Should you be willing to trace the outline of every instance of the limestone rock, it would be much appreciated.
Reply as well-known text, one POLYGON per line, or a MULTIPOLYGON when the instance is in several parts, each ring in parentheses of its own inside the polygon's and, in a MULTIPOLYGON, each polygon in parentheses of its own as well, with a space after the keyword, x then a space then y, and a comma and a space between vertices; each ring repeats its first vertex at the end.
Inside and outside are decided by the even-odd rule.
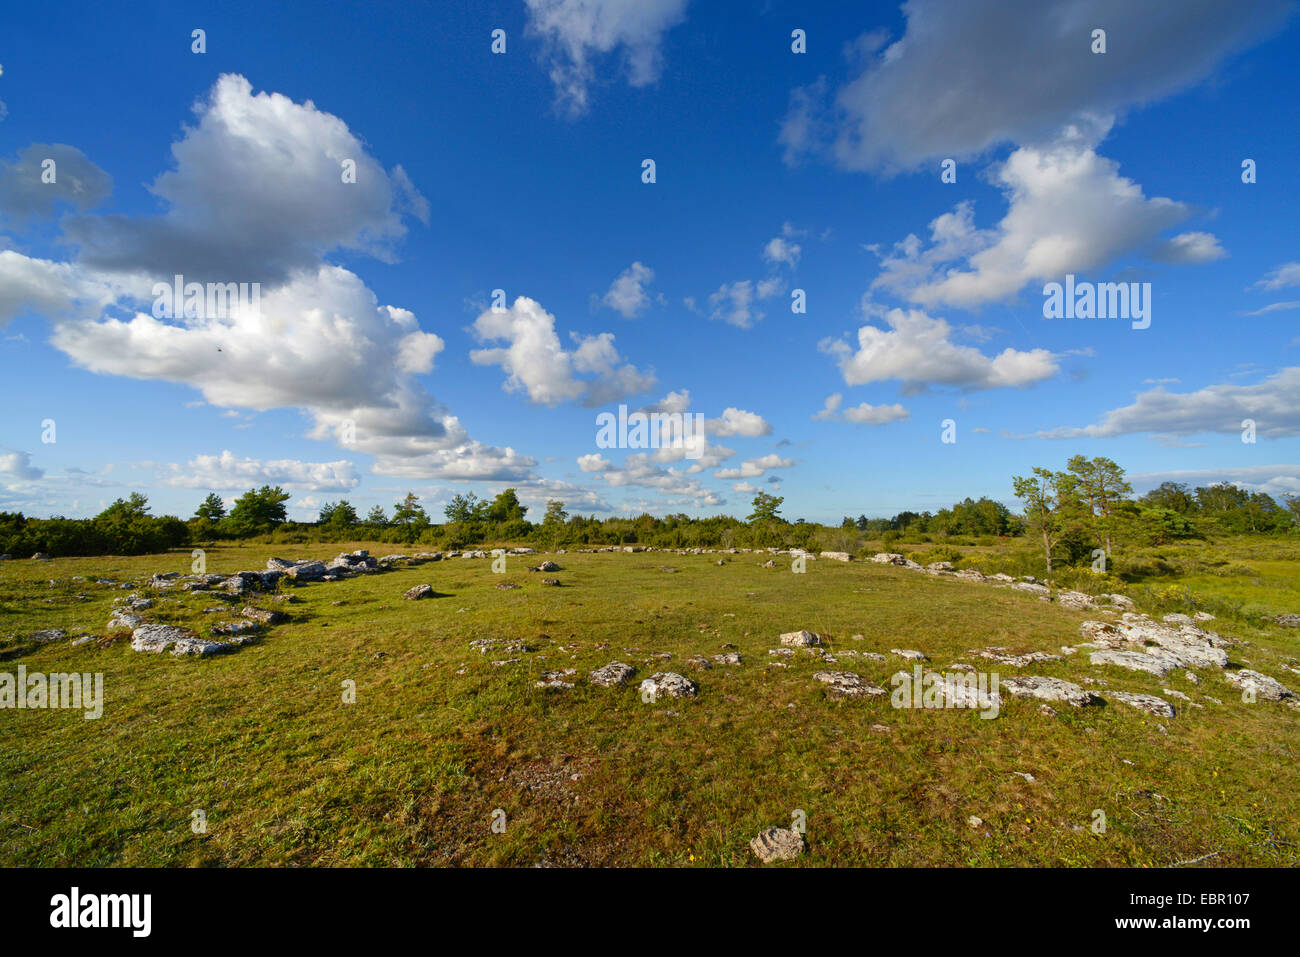
POLYGON ((750 843, 751 851, 764 863, 792 860, 802 855, 805 846, 803 836, 796 832, 785 828, 770 827, 760 832, 750 843))
POLYGON ((625 684, 635 673, 636 669, 630 665, 617 661, 613 661, 608 664, 591 672, 588 680, 593 684, 604 687, 612 687, 625 684))
POLYGON ((251 606, 245 606, 239 614, 245 619, 265 625, 272 625, 284 622, 288 616, 281 612, 272 610, 262 609, 251 606))
POLYGON ((1243 690, 1243 692, 1252 691, 1257 699, 1277 701, 1294 697, 1293 692, 1281 683, 1270 677, 1249 669, 1243 669, 1238 671, 1225 673, 1225 679, 1243 690))
POLYGON ((859 675, 850 672, 838 671, 825 671, 812 674, 814 679, 828 685, 831 693, 842 696, 851 697, 882 696, 888 694, 885 690, 869 683, 859 675))
POLYGON ((1177 661, 1163 655, 1135 652, 1103 650, 1090 653, 1090 663, 1094 665, 1112 664, 1132 670, 1145 672, 1162 678, 1177 666, 1177 661))
POLYGON ((820 645, 820 637, 816 634, 806 630, 801 630, 795 632, 785 633, 780 636, 780 641, 783 646, 798 647, 809 647, 820 645))
POLYGON ((1043 676, 1015 676, 999 680, 999 688, 1015 698, 1031 698, 1049 702, 1062 702, 1078 707, 1103 703, 1101 698, 1096 695, 1071 682, 1056 678, 1043 676))
POLYGON ((1115 700, 1152 715, 1168 718, 1174 718, 1176 713, 1174 707, 1168 702, 1163 699, 1153 695, 1116 691, 1107 691, 1108 695, 1115 700))
POLYGON ((158 624, 148 624, 135 629, 131 646, 133 650, 140 652, 160 653, 172 649, 179 641, 194 639, 194 635, 184 629, 174 626, 158 624))
POLYGON ((648 695, 653 701, 664 695, 677 698, 695 696, 698 691, 697 685, 693 682, 679 674, 671 672, 657 672, 641 682, 639 689, 643 696, 648 695))
POLYGON ((431 585, 427 584, 420 584, 406 591, 402 597, 406 600, 418 600, 433 597, 434 591, 431 585))

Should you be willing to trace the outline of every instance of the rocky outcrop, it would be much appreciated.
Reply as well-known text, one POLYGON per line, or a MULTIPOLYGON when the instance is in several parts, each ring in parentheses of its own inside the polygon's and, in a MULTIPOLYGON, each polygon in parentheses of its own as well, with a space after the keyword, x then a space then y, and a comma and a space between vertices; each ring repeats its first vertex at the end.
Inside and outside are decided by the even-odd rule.
POLYGON ((1096 695, 1071 682, 1056 678, 1043 676, 1014 676, 1001 679, 998 689, 1015 698, 1028 698, 1051 702, 1061 702, 1077 707, 1101 704, 1103 699, 1096 695))
POLYGON ((750 843, 751 852, 764 863, 792 860, 800 856, 804 850, 804 839, 799 833, 785 828, 770 827, 760 832, 750 843))
POLYGON ((887 694, 886 690, 871 684, 855 673, 840 671, 825 671, 814 673, 812 678, 827 685, 831 693, 838 696, 851 697, 882 696, 887 694))
POLYGON ((588 680, 593 684, 604 687, 612 687, 625 684, 635 673, 636 669, 630 665, 617 661, 613 661, 608 664, 591 672, 588 680))
POLYGON ((652 675, 641 682, 639 689, 644 697, 648 696, 652 701, 665 696, 677 698, 697 696, 698 686, 692 681, 677 673, 671 672, 660 672, 652 675))

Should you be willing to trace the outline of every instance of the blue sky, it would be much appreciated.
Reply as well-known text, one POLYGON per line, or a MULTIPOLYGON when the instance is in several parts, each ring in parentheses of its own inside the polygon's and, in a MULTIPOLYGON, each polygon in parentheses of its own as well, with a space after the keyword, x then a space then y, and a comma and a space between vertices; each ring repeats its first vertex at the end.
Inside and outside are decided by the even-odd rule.
POLYGON ((292 491, 291 516, 311 518, 322 502, 345 497, 363 510, 415 491, 436 515, 453 493, 514 487, 538 510, 552 497, 583 513, 745 513, 757 488, 786 496, 785 514, 821 520, 943 507, 968 494, 1012 501, 1010 476, 1081 453, 1114 457, 1143 490, 1167 478, 1300 494, 1300 310, 1297 23, 1292 3, 1192 1, 1167 7, 1116 2, 707 3, 682 0, 531 0, 437 5, 142 4, 127 13, 73 2, 57 18, 9 3, 0 19, 0 363, 7 403, 0 435, 0 509, 80 517, 137 488, 161 511, 188 515, 211 489, 228 498, 265 481, 292 491), (596 447, 596 415, 620 405, 704 414, 704 455, 596 447), (1072 273, 1081 281, 1150 283, 1150 328, 1122 319, 1044 319, 1043 286, 1072 273), (155 319, 153 284, 179 272, 191 281, 261 283, 258 311, 155 319), (341 160, 357 162, 356 183, 342 182, 341 160), (506 53, 491 53, 492 30, 505 30, 506 53), (1106 29, 1106 53, 1092 53, 1094 28, 1106 29), (205 29, 206 53, 192 53, 192 30, 205 29), (807 294, 807 314, 790 311, 795 289, 807 294), (793 30, 806 31, 807 53, 791 51, 793 30), (956 183, 940 180, 943 160, 956 161, 956 183), (1245 158, 1256 161, 1257 182, 1241 182, 1245 158), (1254 419, 1256 442, 1242 442, 1242 420, 1254 419), (641 181, 644 159, 655 160, 655 183, 641 181))

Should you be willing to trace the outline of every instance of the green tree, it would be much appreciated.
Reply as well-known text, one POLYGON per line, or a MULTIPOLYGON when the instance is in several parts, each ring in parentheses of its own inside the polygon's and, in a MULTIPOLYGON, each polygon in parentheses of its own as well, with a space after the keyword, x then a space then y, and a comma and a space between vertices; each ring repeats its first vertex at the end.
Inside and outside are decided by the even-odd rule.
POLYGON ((1111 554, 1112 538, 1116 526, 1115 515, 1117 506, 1132 492, 1131 486, 1125 479, 1125 470, 1109 458, 1099 457, 1090 459, 1076 454, 1067 461, 1067 472, 1074 477, 1074 490, 1080 505, 1084 524, 1089 527, 1108 558, 1111 554))
POLYGON ((337 503, 326 503, 322 507, 319 514, 319 524, 345 528, 356 525, 359 520, 356 510, 347 500, 342 500, 337 503))
POLYGON ((1030 530, 1041 537, 1047 576, 1052 574, 1052 549, 1070 528, 1072 513, 1077 514, 1078 504, 1076 493, 1077 479, 1073 475, 1035 467, 1031 477, 1013 476, 1013 486, 1017 497, 1025 503, 1026 517, 1030 530))
POLYGON ((388 525, 388 519, 383 506, 375 505, 368 513, 365 520, 365 525, 377 527, 383 527, 388 525))
POLYGON ((225 521, 235 535, 263 534, 270 531, 287 520, 285 503, 291 496, 281 488, 265 485, 257 489, 250 489, 236 500, 225 521))
POLYGON ((202 519, 215 524, 226 516, 226 509, 222 497, 214 492, 209 494, 199 506, 195 513, 195 518, 202 519))
POLYGON ((428 516, 414 493, 408 493, 402 502, 395 504, 392 522, 396 525, 420 527, 429 525, 428 516))
POLYGON ((543 527, 553 527, 563 525, 568 519, 568 514, 565 510, 563 501, 557 500, 548 500, 543 522, 543 527))
POLYGON ((455 494, 444 509, 444 514, 449 522, 458 523, 463 523, 471 521, 477 517, 485 503, 480 503, 473 491, 465 494, 455 494))
POLYGON ((752 501, 752 511, 747 520, 751 525, 762 524, 769 524, 781 521, 778 510, 784 501, 784 497, 779 497, 760 491, 755 496, 752 501))
POLYGON ((487 516, 490 521, 501 523, 508 523, 523 522, 528 509, 520 503, 515 488, 507 488, 497 495, 487 509, 487 516))

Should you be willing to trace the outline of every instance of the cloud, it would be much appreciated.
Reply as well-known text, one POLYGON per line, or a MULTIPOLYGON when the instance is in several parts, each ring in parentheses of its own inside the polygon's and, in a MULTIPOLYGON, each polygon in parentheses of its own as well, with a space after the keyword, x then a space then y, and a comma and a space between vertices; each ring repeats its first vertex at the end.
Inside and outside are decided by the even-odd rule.
POLYGON ((653 279, 654 271, 637 261, 617 277, 601 300, 602 303, 620 313, 626 320, 635 318, 649 307, 651 300, 645 288, 653 279))
POLYGON ((577 349, 565 351, 555 330, 555 317, 534 300, 520 295, 509 309, 486 309, 474 322, 473 331, 481 342, 506 341, 508 346, 470 351, 471 360, 478 365, 499 365, 508 375, 503 387, 508 391, 526 390, 531 403, 552 406, 579 399, 587 408, 615 402, 653 387, 657 383, 652 373, 644 373, 623 361, 614 346, 614 337, 610 332, 586 337, 571 334, 577 349), (579 379, 578 374, 592 375, 591 379, 579 379))
POLYGON ((240 75, 221 75, 206 99, 194 105, 197 120, 171 148, 175 167, 162 173, 149 188, 167 207, 159 216, 135 218, 118 215, 70 217, 64 225, 69 239, 79 247, 81 262, 96 269, 166 278, 180 273, 189 281, 282 283, 295 271, 315 272, 322 254, 339 247, 392 260, 392 245, 405 234, 404 215, 428 222, 428 205, 399 166, 387 174, 340 118, 316 108, 310 100, 300 105, 279 93, 253 93, 250 82, 240 75), (343 162, 356 162, 355 182, 344 182, 343 162))
POLYGON ((181 488, 223 490, 242 490, 263 485, 277 485, 289 490, 319 492, 346 491, 354 488, 360 483, 353 463, 345 460, 316 463, 289 459, 265 461, 239 457, 226 449, 217 455, 197 455, 184 464, 168 463, 154 478, 161 485, 181 488))
POLYGON ((44 470, 31 466, 29 453, 21 451, 10 451, 8 452, 0 452, 0 475, 13 480, 23 482, 38 480, 44 476, 44 470))
POLYGON ((841 411, 843 398, 841 393, 834 393, 827 397, 823 409, 813 415, 812 419, 826 421, 843 421, 855 424, 884 425, 896 421, 905 421, 910 419, 910 414, 906 408, 899 404, 873 406, 865 402, 841 411))
POLYGON ((968 390, 1027 386, 1054 375, 1058 370, 1054 355, 1043 348, 1023 351, 1007 348, 994 357, 986 356, 976 348, 954 344, 950 339, 951 330, 948 323, 916 310, 891 309, 884 315, 888 330, 867 324, 859 328, 857 350, 842 340, 823 340, 819 347, 824 352, 835 357, 847 385, 854 386, 893 379, 901 380, 910 392, 932 385, 957 386, 968 390))
MULTIPOLYGON (((963 203, 931 223, 931 243, 927 249, 912 235, 882 257, 882 272, 871 285, 921 305, 969 307, 1013 296, 1033 280, 1060 280, 1066 273, 1083 273, 1148 244, 1162 231, 1190 215, 1188 207, 1164 197, 1146 198, 1138 184, 1118 174, 1118 164, 1097 154, 1093 144, 1107 131, 1105 126, 1071 127, 1047 146, 1021 147, 992 169, 992 180, 1007 195, 1008 212, 994 229, 981 231, 974 228, 971 204, 963 203)), ((1188 262, 1217 248, 1210 234, 1189 233, 1161 247, 1169 261, 1188 262)))
POLYGON ((661 46, 664 33, 684 19, 687 0, 525 0, 529 14, 528 31, 542 39, 549 64, 549 76, 556 89, 557 102, 573 117, 585 113, 589 106, 590 88, 596 80, 595 60, 618 51, 621 55, 627 80, 632 87, 644 87, 657 82, 662 62, 661 46))
POLYGON ((1292 286, 1300 286, 1300 262, 1289 262, 1274 269, 1251 287, 1255 289, 1276 290, 1292 286))
POLYGON ((4 326, 16 316, 27 310, 52 318, 72 315, 95 316, 115 301, 124 292, 121 288, 88 274, 74 264, 31 258, 12 250, 0 250, 0 326, 4 326))
POLYGON ((92 162, 77 148, 63 144, 33 143, 19 153, 12 162, 0 162, 0 219, 12 223, 19 223, 34 218, 51 216, 61 203, 83 211, 96 206, 112 193, 113 179, 92 162), (52 173, 54 182, 46 182, 47 161, 53 161, 52 173))
POLYGON ((1208 486, 1213 484, 1228 483, 1249 491, 1262 492, 1276 497, 1300 494, 1300 465, 1290 464, 1171 471, 1134 474, 1128 478, 1136 489, 1143 490, 1154 488, 1166 481, 1184 483, 1194 487, 1208 486))
POLYGON ((1046 439, 1110 437, 1127 434, 1149 433, 1161 436, 1187 436, 1210 433, 1241 434, 1243 419, 1255 420, 1257 436, 1276 438, 1300 435, 1300 367, 1287 367, 1253 385, 1215 384, 1193 392, 1173 393, 1159 387, 1139 393, 1132 404, 1106 412, 1099 423, 1079 428, 1063 427, 1038 434, 1046 439))
POLYGON ((711 310, 710 318, 722 321, 742 329, 748 329, 764 318, 766 314, 753 308, 756 302, 775 296, 783 290, 783 283, 777 278, 758 281, 745 280, 722 284, 708 299, 711 310))
POLYGON ((1255 316, 1268 314, 1279 311, 1288 311, 1293 309, 1300 308, 1300 301, 1292 300, 1273 303, 1256 310, 1245 312, 1244 315, 1255 316))
POLYGON ((791 267, 797 266, 801 253, 801 247, 798 243, 794 243, 783 237, 773 237, 765 246, 763 252, 763 260, 773 264, 785 264, 791 267))
POLYGON ((774 452, 767 455, 743 461, 739 468, 723 469, 714 473, 715 479, 743 479, 761 477, 768 469, 787 468, 795 466, 795 460, 791 458, 783 458, 774 452))
POLYGON ((671 391, 662 399, 643 407, 639 411, 646 413, 680 413, 688 410, 690 402, 690 390, 671 391))
MULTIPOLYGON (((1186 0, 1173 12, 1162 5, 1103 0, 1083 4, 1070 0, 910 0, 902 5, 907 22, 903 35, 874 56, 865 56, 862 72, 832 93, 826 79, 794 91, 781 136, 789 160, 811 153, 825 156, 846 169, 901 170, 935 159, 973 157, 1003 142, 1033 143, 1086 115, 1110 115, 1168 96, 1205 77, 1228 55, 1248 45, 1283 22, 1290 6, 1285 0, 1265 0, 1245 6, 1231 0, 1186 0), (1098 26, 1107 30, 1107 53, 1091 53, 1091 31, 1098 26)), ((865 48, 874 52, 877 39, 865 48)))
POLYGON ((731 407, 727 407, 719 418, 705 420, 705 431, 719 437, 738 436, 747 437, 759 437, 772 433, 772 426, 759 414, 731 407))
POLYGON ((1159 261, 1174 264, 1199 264, 1211 262, 1226 257, 1227 253, 1213 234, 1204 232, 1186 232, 1178 235, 1158 246, 1152 256, 1159 261))
POLYGON ((670 495, 678 495, 690 500, 697 506, 724 504, 724 500, 716 493, 703 486, 699 479, 677 469, 661 467, 647 453, 632 453, 619 465, 614 465, 599 454, 584 455, 578 458, 579 467, 585 472, 598 474, 612 487, 638 486, 655 489, 670 495))

